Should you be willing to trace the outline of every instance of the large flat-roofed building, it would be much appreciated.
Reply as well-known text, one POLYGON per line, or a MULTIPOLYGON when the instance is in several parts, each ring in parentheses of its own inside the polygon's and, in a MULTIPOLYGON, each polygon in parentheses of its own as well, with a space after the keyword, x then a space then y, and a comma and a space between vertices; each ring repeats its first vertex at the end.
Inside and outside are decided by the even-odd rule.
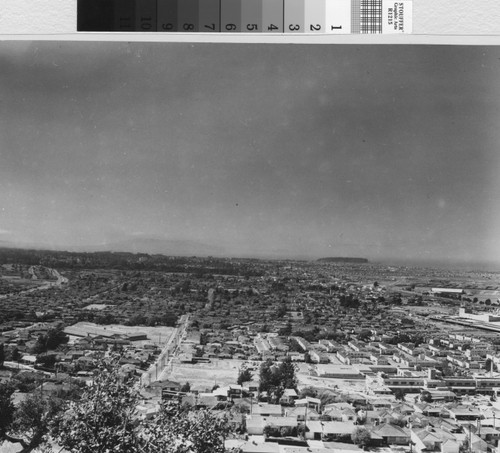
POLYGON ((105 327, 85 325, 86 326, 70 326, 65 328, 64 332, 68 335, 76 337, 97 337, 97 336, 105 338, 120 338, 125 339, 132 341, 146 340, 148 339, 146 334, 142 332, 124 332, 117 329, 113 329, 112 327, 105 327))
POLYGON ((495 314, 489 313, 474 314, 464 308, 460 308, 459 311, 459 317, 462 318, 485 322, 500 322, 500 316, 495 314))
POLYGON ((444 297, 462 298, 460 297, 466 293, 463 289, 455 288, 442 288, 436 287, 438 288, 431 288, 431 294, 435 295, 446 296, 444 297))
POLYGON ((351 380, 360 380, 364 379, 364 377, 357 368, 351 366, 330 364, 320 364, 315 367, 315 369, 310 373, 316 376, 323 378, 331 378, 351 380))

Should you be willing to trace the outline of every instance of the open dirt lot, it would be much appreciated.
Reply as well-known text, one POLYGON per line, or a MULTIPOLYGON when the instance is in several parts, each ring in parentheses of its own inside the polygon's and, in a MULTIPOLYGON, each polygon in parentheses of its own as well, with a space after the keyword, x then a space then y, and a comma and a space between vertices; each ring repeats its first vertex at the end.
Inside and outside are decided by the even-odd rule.
MULTIPOLYGON (((167 372, 163 373, 161 379, 164 380, 172 380, 183 384, 188 381, 193 389, 203 391, 207 389, 211 390, 214 385, 225 386, 236 383, 240 368, 244 364, 249 362, 237 360, 218 360, 214 359, 211 363, 192 364, 184 364, 174 360, 172 368, 168 367, 167 372)), ((365 387, 365 380, 355 381, 339 379, 321 378, 310 376, 307 364, 301 363, 298 367, 297 375, 299 383, 299 388, 311 386, 319 387, 325 389, 341 389, 348 392, 364 391, 365 387)), ((259 371, 258 364, 253 372, 254 376, 258 377, 259 371)))
POLYGON ((214 360, 213 362, 200 364, 182 364, 175 361, 173 364, 172 371, 168 373, 167 379, 182 383, 189 382, 192 389, 204 391, 207 389, 210 391, 214 385, 225 386, 236 383, 240 367, 246 361, 232 360, 214 360))
POLYGON ((93 323, 83 322, 79 322, 73 326, 83 328, 87 326, 94 327, 105 327, 110 330, 116 331, 120 333, 129 334, 133 334, 138 332, 142 332, 146 334, 149 340, 144 341, 134 341, 134 345, 140 345, 144 343, 150 343, 152 342, 160 346, 165 345, 175 328, 162 326, 157 327, 135 326, 129 326, 113 324, 106 326, 99 326, 93 323))

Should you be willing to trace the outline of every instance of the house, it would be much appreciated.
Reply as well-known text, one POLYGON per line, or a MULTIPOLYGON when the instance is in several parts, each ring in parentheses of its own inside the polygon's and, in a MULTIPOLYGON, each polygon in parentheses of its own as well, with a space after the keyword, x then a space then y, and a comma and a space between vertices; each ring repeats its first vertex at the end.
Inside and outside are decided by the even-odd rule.
POLYGON ((365 420, 365 423, 371 425, 379 425, 390 421, 392 417, 388 411, 384 410, 359 410, 358 416, 361 420, 365 420))
POLYGON ((457 440, 449 439, 447 439, 442 443, 441 448, 441 453, 459 453, 462 445, 462 443, 457 440))
POLYGON ((318 421, 308 420, 306 424, 308 429, 306 433, 306 439, 320 440, 324 439, 341 438, 346 438, 351 436, 356 426, 353 422, 324 421, 318 421))
POLYGON ((214 396, 211 394, 201 393, 203 394, 195 394, 189 393, 181 398, 182 404, 187 404, 193 407, 198 408, 213 408, 217 406, 219 402, 216 396, 214 396))
POLYGON ((477 435, 473 433, 472 433, 470 437, 470 441, 471 449, 474 452, 489 452, 488 443, 482 439, 477 435))
POLYGON ((299 421, 305 421, 307 416, 307 420, 320 420, 320 415, 313 409, 308 409, 305 405, 300 407, 295 407, 285 409, 285 415, 289 417, 295 417, 299 421))
POLYGON ((424 429, 410 430, 411 440, 417 453, 423 453, 429 451, 439 451, 443 442, 448 439, 444 439, 434 432, 432 428, 428 427, 424 429))
POLYGON ((356 421, 357 417, 357 413, 352 409, 348 408, 342 410, 342 421, 356 421))
POLYGON ((252 394, 252 396, 256 396, 258 392, 259 388, 259 382, 254 380, 252 381, 247 381, 242 384, 244 390, 245 390, 252 394))
POLYGON ((354 409, 354 406, 350 403, 343 401, 342 402, 330 403, 325 405, 324 407, 324 411, 333 409, 341 411, 345 409, 354 409))
POLYGON ((456 407, 444 409, 450 414, 450 418, 458 422, 468 422, 477 420, 483 418, 482 413, 478 410, 474 409, 470 407, 462 406, 458 406, 456 407))
POLYGON ((149 384, 145 389, 150 393, 156 396, 160 396, 164 399, 172 398, 174 396, 180 391, 181 384, 173 381, 156 381, 149 384))
POLYGON ((227 394, 229 398, 240 398, 242 395, 243 390, 241 385, 234 384, 230 384, 228 390, 227 394))
POLYGON ((295 390, 293 389, 285 389, 281 398, 280 399, 280 404, 285 405, 293 405, 296 400, 298 400, 298 396, 295 390))
POLYGON ((343 420, 342 415, 343 415, 343 411, 339 409, 331 408, 328 409, 326 408, 323 409, 323 414, 322 414, 324 418, 327 417, 332 421, 341 421, 343 420))
POLYGON ((258 403, 253 405, 252 409, 252 413, 255 415, 263 416, 270 417, 268 416, 276 417, 282 415, 282 409, 280 405, 274 404, 258 403))
POLYGON ((377 437, 382 438, 383 442, 388 445, 394 444, 399 445, 407 445, 410 440, 410 436, 409 431, 405 429, 398 426, 386 423, 385 424, 379 425, 373 428, 371 432, 377 436, 377 437))
POLYGON ((431 405, 424 403, 417 403, 413 405, 413 406, 415 410, 415 413, 420 413, 426 416, 437 417, 441 416, 440 415, 442 410, 442 406, 437 406, 431 405))
POLYGON ((405 416, 409 416, 415 412, 415 408, 411 405, 407 403, 396 403, 392 405, 392 410, 396 411, 405 416))
POLYGON ((298 407, 302 406, 306 406, 310 409, 313 409, 318 412, 320 411, 321 401, 319 398, 315 398, 306 396, 305 398, 295 400, 295 406, 298 407))
POLYGON ((25 355, 21 358, 20 363, 27 365, 33 365, 35 364, 37 359, 36 356, 32 355, 25 355))
POLYGON ((499 439, 500 441, 500 431, 492 427, 485 427, 481 426, 480 430, 476 433, 480 438, 490 443, 496 444, 497 446, 499 439))
POLYGON ((246 430, 249 435, 264 435, 264 428, 267 426, 272 426, 278 428, 292 428, 296 427, 298 423, 296 419, 292 417, 272 416, 270 417, 252 414, 246 418, 246 430))

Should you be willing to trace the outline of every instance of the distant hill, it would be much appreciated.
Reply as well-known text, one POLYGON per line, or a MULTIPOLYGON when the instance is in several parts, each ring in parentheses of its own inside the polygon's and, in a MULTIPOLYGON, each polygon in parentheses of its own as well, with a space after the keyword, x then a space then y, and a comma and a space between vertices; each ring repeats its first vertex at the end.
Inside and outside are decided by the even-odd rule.
POLYGON ((363 258, 347 257, 327 257, 325 258, 321 258, 317 260, 318 262, 335 263, 356 263, 354 264, 369 263, 368 259, 363 258))
POLYGON ((227 250, 218 246, 196 241, 157 238, 153 237, 131 236, 123 239, 98 245, 61 246, 49 244, 19 243, 13 243, 5 241, 0 241, 0 248, 4 248, 8 250, 47 251, 66 251, 78 253, 111 252, 139 254, 159 254, 167 256, 223 256, 227 255, 227 250))
POLYGON ((147 254, 162 254, 172 256, 222 256, 226 254, 226 250, 217 246, 195 241, 183 240, 174 240, 144 237, 132 237, 124 240, 112 243, 108 243, 96 248, 102 250, 107 250, 117 252, 146 253, 147 254))

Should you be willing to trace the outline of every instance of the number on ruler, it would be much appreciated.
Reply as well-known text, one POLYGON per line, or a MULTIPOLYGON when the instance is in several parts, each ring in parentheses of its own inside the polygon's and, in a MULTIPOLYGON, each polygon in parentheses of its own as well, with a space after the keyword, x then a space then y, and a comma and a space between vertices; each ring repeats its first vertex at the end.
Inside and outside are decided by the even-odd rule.
POLYGON ((204 26, 204 27, 210 30, 215 31, 215 23, 211 23, 213 24, 205 25, 204 26))
POLYGON ((247 24, 247 30, 252 31, 257 31, 258 29, 258 25, 256 24, 247 24))
POLYGON ((298 24, 290 24, 289 26, 289 30, 292 31, 299 31, 300 29, 300 25, 298 24))
POLYGON ((237 26, 234 24, 226 24, 225 28, 226 28, 227 31, 233 31, 237 29, 237 26))
POLYGON ((273 24, 270 24, 270 26, 268 28, 269 31, 279 30, 279 27, 273 24))
POLYGON ((150 17, 141 17, 140 22, 141 20, 141 26, 140 24, 141 30, 150 30, 152 27, 152 23, 151 25, 152 18, 150 17))
POLYGON ((342 26, 333 26, 332 24, 331 29, 331 30, 335 30, 339 29, 338 30, 342 29, 342 26))
POLYGON ((190 23, 184 23, 183 25, 183 29, 186 31, 193 31, 194 29, 194 24, 190 23))
POLYGON ((170 31, 173 30, 173 25, 172 23, 168 23, 166 24, 162 24, 162 29, 166 31, 170 31))
POLYGON ((320 24, 316 24, 316 25, 311 24, 310 27, 310 31, 319 31, 321 30, 321 26, 320 24))

